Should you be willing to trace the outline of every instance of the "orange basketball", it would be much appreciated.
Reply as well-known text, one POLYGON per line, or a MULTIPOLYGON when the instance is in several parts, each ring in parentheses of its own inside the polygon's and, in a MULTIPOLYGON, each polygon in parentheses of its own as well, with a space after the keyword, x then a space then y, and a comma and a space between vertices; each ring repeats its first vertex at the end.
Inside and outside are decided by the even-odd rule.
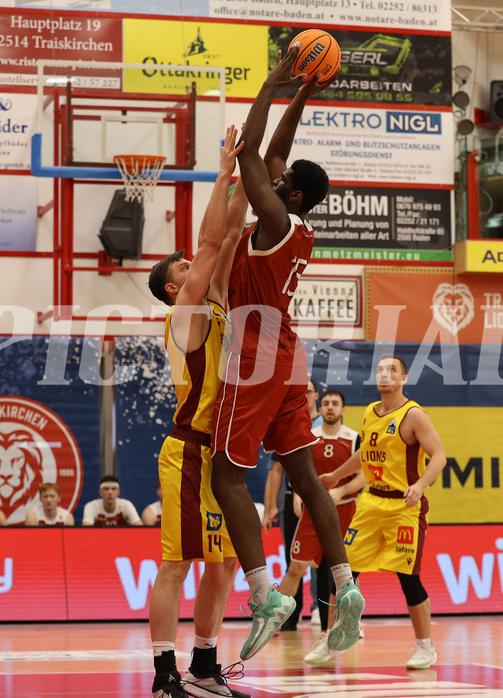
POLYGON ((289 48, 293 46, 296 42, 300 43, 299 53, 293 67, 292 71, 295 76, 306 72, 305 82, 311 81, 317 72, 321 72, 320 84, 324 84, 332 81, 335 77, 340 67, 341 61, 341 51, 338 43, 331 35, 324 31, 317 29, 310 29, 302 32, 295 37, 291 42, 289 48))

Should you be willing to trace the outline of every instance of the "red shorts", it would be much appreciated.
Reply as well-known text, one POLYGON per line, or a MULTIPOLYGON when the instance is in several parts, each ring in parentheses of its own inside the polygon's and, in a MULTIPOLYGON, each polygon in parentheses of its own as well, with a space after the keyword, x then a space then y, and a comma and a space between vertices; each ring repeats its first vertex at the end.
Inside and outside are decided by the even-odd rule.
MULTIPOLYGON (((323 550, 320 542, 316 534, 313 523, 306 508, 304 508, 304 513, 298 524, 292 541, 290 553, 291 560, 303 563, 308 563, 313 566, 318 567, 321 561, 323 554, 323 550)), ((356 510, 356 500, 343 504, 339 504, 337 507, 342 535, 344 537, 356 510)))
POLYGON ((285 455, 317 442, 311 431, 312 425, 306 400, 307 376, 307 365, 295 366, 269 364, 231 353, 228 360, 224 377, 213 411, 212 454, 222 450, 235 465, 252 468, 256 467, 260 444, 263 440, 265 451, 275 451, 280 455, 285 455), (261 380, 246 381, 252 375, 261 380))

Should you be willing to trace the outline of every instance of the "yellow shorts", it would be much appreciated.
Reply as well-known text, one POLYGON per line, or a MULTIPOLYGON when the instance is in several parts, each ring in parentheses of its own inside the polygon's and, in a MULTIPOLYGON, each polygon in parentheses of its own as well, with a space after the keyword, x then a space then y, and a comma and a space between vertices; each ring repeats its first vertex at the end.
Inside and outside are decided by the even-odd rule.
POLYGON ((236 557, 221 511, 211 489, 212 463, 210 445, 201 445, 201 439, 192 439, 190 433, 181 440, 169 435, 163 444, 159 458, 159 475, 162 492, 162 514, 161 531, 163 560, 177 561, 188 560, 202 560, 208 562, 222 562, 225 557, 236 557))
POLYGON ((406 508, 402 493, 398 493, 397 497, 380 496, 365 491, 359 499, 355 514, 346 533, 344 542, 347 547, 348 560, 353 570, 359 572, 384 570, 392 572, 419 575, 425 537, 427 528, 428 501, 424 496, 415 507, 406 508))

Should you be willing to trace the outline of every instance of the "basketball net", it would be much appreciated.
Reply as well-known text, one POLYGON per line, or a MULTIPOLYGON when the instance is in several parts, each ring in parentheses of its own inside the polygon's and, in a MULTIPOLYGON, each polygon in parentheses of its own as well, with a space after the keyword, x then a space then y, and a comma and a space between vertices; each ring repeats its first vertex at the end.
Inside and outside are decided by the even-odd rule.
POLYGON ((124 184, 126 192, 125 201, 131 201, 136 199, 140 202, 144 201, 153 202, 154 189, 160 177, 166 158, 162 156, 136 155, 115 155, 114 161, 120 171, 124 184))

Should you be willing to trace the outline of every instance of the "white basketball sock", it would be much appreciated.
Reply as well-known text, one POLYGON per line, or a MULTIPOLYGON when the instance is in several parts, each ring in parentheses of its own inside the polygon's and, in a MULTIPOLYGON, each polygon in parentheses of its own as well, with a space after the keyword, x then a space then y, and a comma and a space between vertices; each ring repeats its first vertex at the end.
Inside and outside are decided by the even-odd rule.
POLYGON ((209 638, 202 637, 195 634, 194 643, 194 647, 203 650, 208 649, 215 648, 217 644, 217 636, 209 638))
POLYGON ((251 595, 258 596, 260 605, 264 604, 267 601, 268 593, 272 586, 272 584, 266 565, 249 571, 245 575, 247 581, 249 585, 251 595))
POLYGON ((161 656, 163 652, 175 651, 175 643, 167 641, 153 641, 152 644, 153 653, 154 657, 161 656))
POLYGON ((352 575, 351 568, 349 563, 343 563, 338 565, 331 567, 333 577, 336 587, 336 596, 337 596, 346 582, 352 580, 352 575))

